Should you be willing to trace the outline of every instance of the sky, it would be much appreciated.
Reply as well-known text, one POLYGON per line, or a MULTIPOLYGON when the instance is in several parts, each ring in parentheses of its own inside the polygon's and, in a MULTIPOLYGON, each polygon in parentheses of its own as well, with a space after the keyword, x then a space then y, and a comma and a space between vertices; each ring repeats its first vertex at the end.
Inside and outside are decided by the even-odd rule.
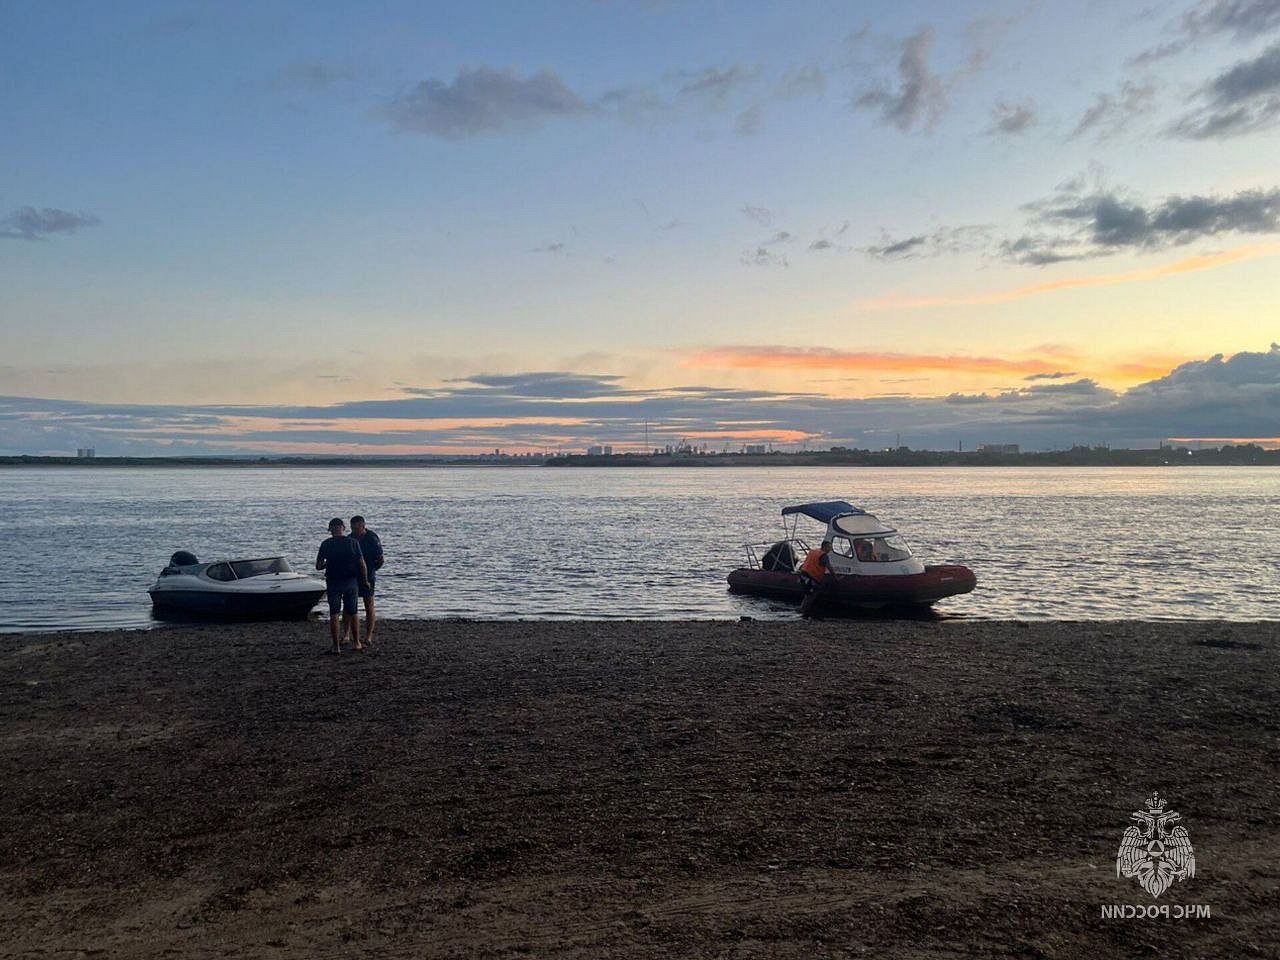
POLYGON ((786 447, 953 447, 994 441, 1045 450, 1084 442, 1143 447, 1174 439, 1280 440, 1280 0, 941 3, 573 0, 509 3, 66 3, 0 5, 0 309, 0 453, 65 453, 89 445, 101 454, 406 453, 579 449, 600 442, 627 449, 684 439, 722 450, 760 442, 786 447))

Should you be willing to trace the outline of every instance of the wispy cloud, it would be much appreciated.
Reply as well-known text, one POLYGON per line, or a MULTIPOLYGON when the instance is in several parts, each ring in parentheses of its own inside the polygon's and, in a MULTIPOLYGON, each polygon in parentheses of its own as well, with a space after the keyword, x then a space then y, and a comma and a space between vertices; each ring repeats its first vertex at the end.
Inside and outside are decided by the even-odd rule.
POLYGON ((968 252, 1024 265, 1037 266, 1104 258, 1127 252, 1154 252, 1222 236, 1263 236, 1280 234, 1280 188, 1243 190, 1230 195, 1202 194, 1174 195, 1151 201, 1103 184, 1098 173, 1091 177, 1081 176, 1060 184, 1050 196, 1021 205, 1026 220, 1022 232, 1000 238, 989 226, 977 224, 941 228, 902 236, 882 235, 881 242, 860 248, 867 255, 877 260, 890 261, 968 252))
POLYGON ((1280 0, 1201 0, 1186 11, 1172 29, 1173 39, 1145 50, 1130 60, 1133 65, 1144 65, 1178 54, 1203 40, 1213 37, 1226 36, 1237 42, 1246 42, 1280 28, 1280 0))
POLYGON ((789 261, 786 256, 775 251, 764 245, 758 245, 743 252, 740 258, 740 262, 748 266, 773 266, 785 268, 789 266, 789 261))
MULTIPOLYGON (((453 394, 464 393, 469 390, 497 391, 507 396, 533 398, 578 399, 608 396, 636 396, 636 391, 629 391, 623 385, 624 378, 618 375, 587 374, 559 371, 535 371, 515 374, 481 374, 446 380, 446 390, 453 394)), ((406 393, 431 396, 440 391, 406 388, 406 393)))
MULTIPOLYGON (((775 248, 786 246, 796 241, 796 235, 787 230, 776 230, 771 236, 754 244, 741 254, 740 262, 748 266, 773 266, 785 268, 789 266, 789 259, 775 248)), ((748 206, 741 210, 758 223, 772 222, 773 216, 769 211, 748 206)))
POLYGON ((1275 43, 1254 58, 1240 62, 1202 86, 1198 95, 1204 103, 1202 107, 1185 114, 1170 126, 1168 132, 1175 137, 1200 140, 1230 138, 1273 127, 1280 123, 1280 43, 1275 43))
POLYGON ((73 233, 82 228, 99 224, 99 219, 92 215, 53 208, 37 208, 25 206, 15 210, 0 220, 0 238, 30 241, 41 241, 55 235, 73 233))
POLYGON ((316 60, 307 60, 291 62, 283 68, 276 78, 276 86, 291 87, 315 90, 322 90, 340 83, 350 82, 354 77, 354 73, 349 69, 326 61, 316 60))
POLYGON ((1157 88, 1155 82, 1149 79, 1141 81, 1124 81, 1115 92, 1104 92, 1096 94, 1092 103, 1084 112, 1070 135, 1073 140, 1088 135, 1101 140, 1107 139, 1129 128, 1134 121, 1149 113, 1153 108, 1157 88))
POLYGON ((1025 133, 1038 122, 1034 101, 1026 100, 1018 102, 999 101, 991 110, 991 123, 988 133, 1016 136, 1025 133))
POLYGON ((739 113, 734 122, 734 128, 737 135, 745 137, 752 136, 760 131, 763 115, 763 107, 759 104, 755 104, 739 113))
POLYGON ((1023 205, 1030 216, 1030 232, 1003 242, 1001 252, 1006 259, 1036 265, 1108 256, 1125 250, 1158 250, 1224 234, 1252 235, 1280 233, 1280 188, 1246 190, 1230 195, 1173 195, 1152 204, 1106 188, 1088 188, 1079 180, 1060 187, 1053 197, 1023 205))
POLYGON ((776 89, 776 95, 779 99, 788 100, 806 96, 820 96, 826 92, 828 81, 827 71, 819 65, 811 64, 788 69, 780 79, 776 89))
POLYGON ((775 213, 769 209, 762 206, 748 204, 744 204, 739 210, 742 214, 762 226, 767 227, 773 227, 775 220, 775 213))
POLYGON ((724 106, 735 93, 754 82, 759 75, 759 71, 739 64, 732 64, 726 67, 713 65, 691 73, 677 74, 678 82, 677 95, 692 98, 705 98, 715 105, 724 106))
POLYGON ((912 295, 879 297, 860 301, 853 306, 859 311, 873 311, 897 309, 917 309, 956 306, 977 306, 1004 303, 1071 289, 1119 285, 1208 270, 1231 264, 1280 254, 1280 242, 1270 244, 1241 246, 1219 253, 1184 258, 1155 268, 1107 274, 1090 274, 976 294, 918 296, 912 295))
POLYGON ((883 122, 908 132, 916 128, 930 129, 941 119, 946 105, 946 86, 942 77, 933 71, 929 62, 936 38, 932 27, 926 25, 902 41, 897 64, 897 76, 895 81, 882 81, 856 98, 853 105, 857 108, 877 111, 883 122))
POLYGON ((875 257, 883 259, 891 259, 905 257, 913 255, 927 244, 928 236, 921 234, 896 240, 887 241, 882 244, 866 248, 867 253, 875 257))
POLYGON ((867 255, 880 260, 898 260, 958 253, 964 251, 981 250, 989 246, 991 241, 991 229, 984 225, 973 224, 954 227, 942 227, 929 232, 896 239, 885 235, 880 243, 862 248, 867 255))
POLYGON ((587 102, 570 88, 555 71, 548 69, 523 77, 512 70, 497 70, 487 66, 461 69, 450 83, 435 78, 422 81, 384 105, 381 113, 398 129, 454 139, 540 123, 549 119, 583 113, 589 110, 587 102))
POLYGON ((567 254, 567 244, 561 241, 557 241, 538 246, 530 249, 531 253, 567 254))

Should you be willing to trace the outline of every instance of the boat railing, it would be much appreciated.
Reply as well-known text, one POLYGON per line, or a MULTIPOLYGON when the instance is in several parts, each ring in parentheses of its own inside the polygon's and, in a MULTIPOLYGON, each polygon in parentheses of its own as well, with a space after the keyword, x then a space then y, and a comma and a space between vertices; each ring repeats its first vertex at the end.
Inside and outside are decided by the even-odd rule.
POLYGON ((810 549, 805 541, 798 537, 790 537, 779 540, 771 540, 758 543, 745 544, 748 566, 752 569, 762 569, 762 558, 778 544, 785 543, 790 547, 793 559, 793 569, 798 566, 810 549))

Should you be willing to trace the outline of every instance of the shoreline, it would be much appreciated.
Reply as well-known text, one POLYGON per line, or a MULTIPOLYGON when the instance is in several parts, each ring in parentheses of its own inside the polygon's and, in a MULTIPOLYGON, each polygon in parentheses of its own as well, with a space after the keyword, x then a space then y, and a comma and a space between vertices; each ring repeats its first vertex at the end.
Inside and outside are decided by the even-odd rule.
POLYGON ((1165 448, 1054 450, 1007 454, 929 450, 794 452, 763 454, 724 453, 713 454, 519 455, 356 457, 318 455, 314 457, 140 457, 0 456, 0 468, 50 467, 79 469, 124 468, 437 468, 455 467, 586 469, 642 468, 647 469, 824 467, 929 469, 1093 468, 1280 467, 1280 448, 1229 445, 1220 449, 1165 448))
POLYGON ((1279 626, 1270 622, 1184 621, 382 621, 376 653, 326 658, 323 623, 180 626, 162 630, 0 634, 7 703, 1 724, 0 926, 12 954, 99 949, 123 957, 245 955, 301 958, 355 951, 401 956, 740 957, 1032 955, 1262 956, 1280 937, 1275 908, 1280 835, 1272 785, 1280 778, 1279 626), (1101 920, 1100 905, 1153 902, 1133 881, 1115 878, 1114 858, 1124 827, 1153 789, 1182 814, 1197 854, 1197 875, 1165 892, 1160 904, 1209 904, 1213 920, 1101 920))
MULTIPOLYGON (((1002 627, 1080 626, 1085 627, 1140 625, 1157 627, 1170 625, 1275 628, 1280 629, 1280 614, 1271 619, 1229 619, 1217 618, 1139 617, 1099 619, 983 617, 964 613, 937 610, 913 615, 835 614, 810 619, 813 624, 841 625, 914 624, 938 625, 958 623, 1002 627)), ((429 625, 521 626, 538 625, 642 626, 755 624, 780 626, 803 622, 797 608, 772 617, 737 616, 656 618, 618 616, 510 617, 472 617, 451 615, 435 617, 378 617, 378 629, 390 623, 406 630, 429 625)), ((128 625, 8 627, 0 630, 0 646, 8 639, 27 639, 55 635, 82 637, 89 635, 162 635, 169 631, 228 628, 236 630, 248 627, 301 627, 326 632, 328 619, 322 604, 307 619, 298 621, 238 621, 155 619, 148 623, 128 625)))

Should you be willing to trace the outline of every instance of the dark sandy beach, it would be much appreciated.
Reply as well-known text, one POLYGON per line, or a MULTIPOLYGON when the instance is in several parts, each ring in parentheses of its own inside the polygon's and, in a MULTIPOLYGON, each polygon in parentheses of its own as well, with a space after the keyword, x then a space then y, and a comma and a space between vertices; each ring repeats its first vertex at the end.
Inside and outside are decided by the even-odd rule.
POLYGON ((740 623, 385 622, 376 654, 325 657, 321 624, 209 626, 126 632, 0 636, 4 691, 0 727, 0 954, 43 957, 384 956, 425 957, 1276 956, 1280 951, 1280 704, 1278 624, 910 622, 740 623), (1154 900, 1113 866, 1123 828, 1153 789, 1182 814, 1196 852, 1197 874, 1154 900), (1209 904, 1210 919, 1101 919, 1102 904, 1209 904))

